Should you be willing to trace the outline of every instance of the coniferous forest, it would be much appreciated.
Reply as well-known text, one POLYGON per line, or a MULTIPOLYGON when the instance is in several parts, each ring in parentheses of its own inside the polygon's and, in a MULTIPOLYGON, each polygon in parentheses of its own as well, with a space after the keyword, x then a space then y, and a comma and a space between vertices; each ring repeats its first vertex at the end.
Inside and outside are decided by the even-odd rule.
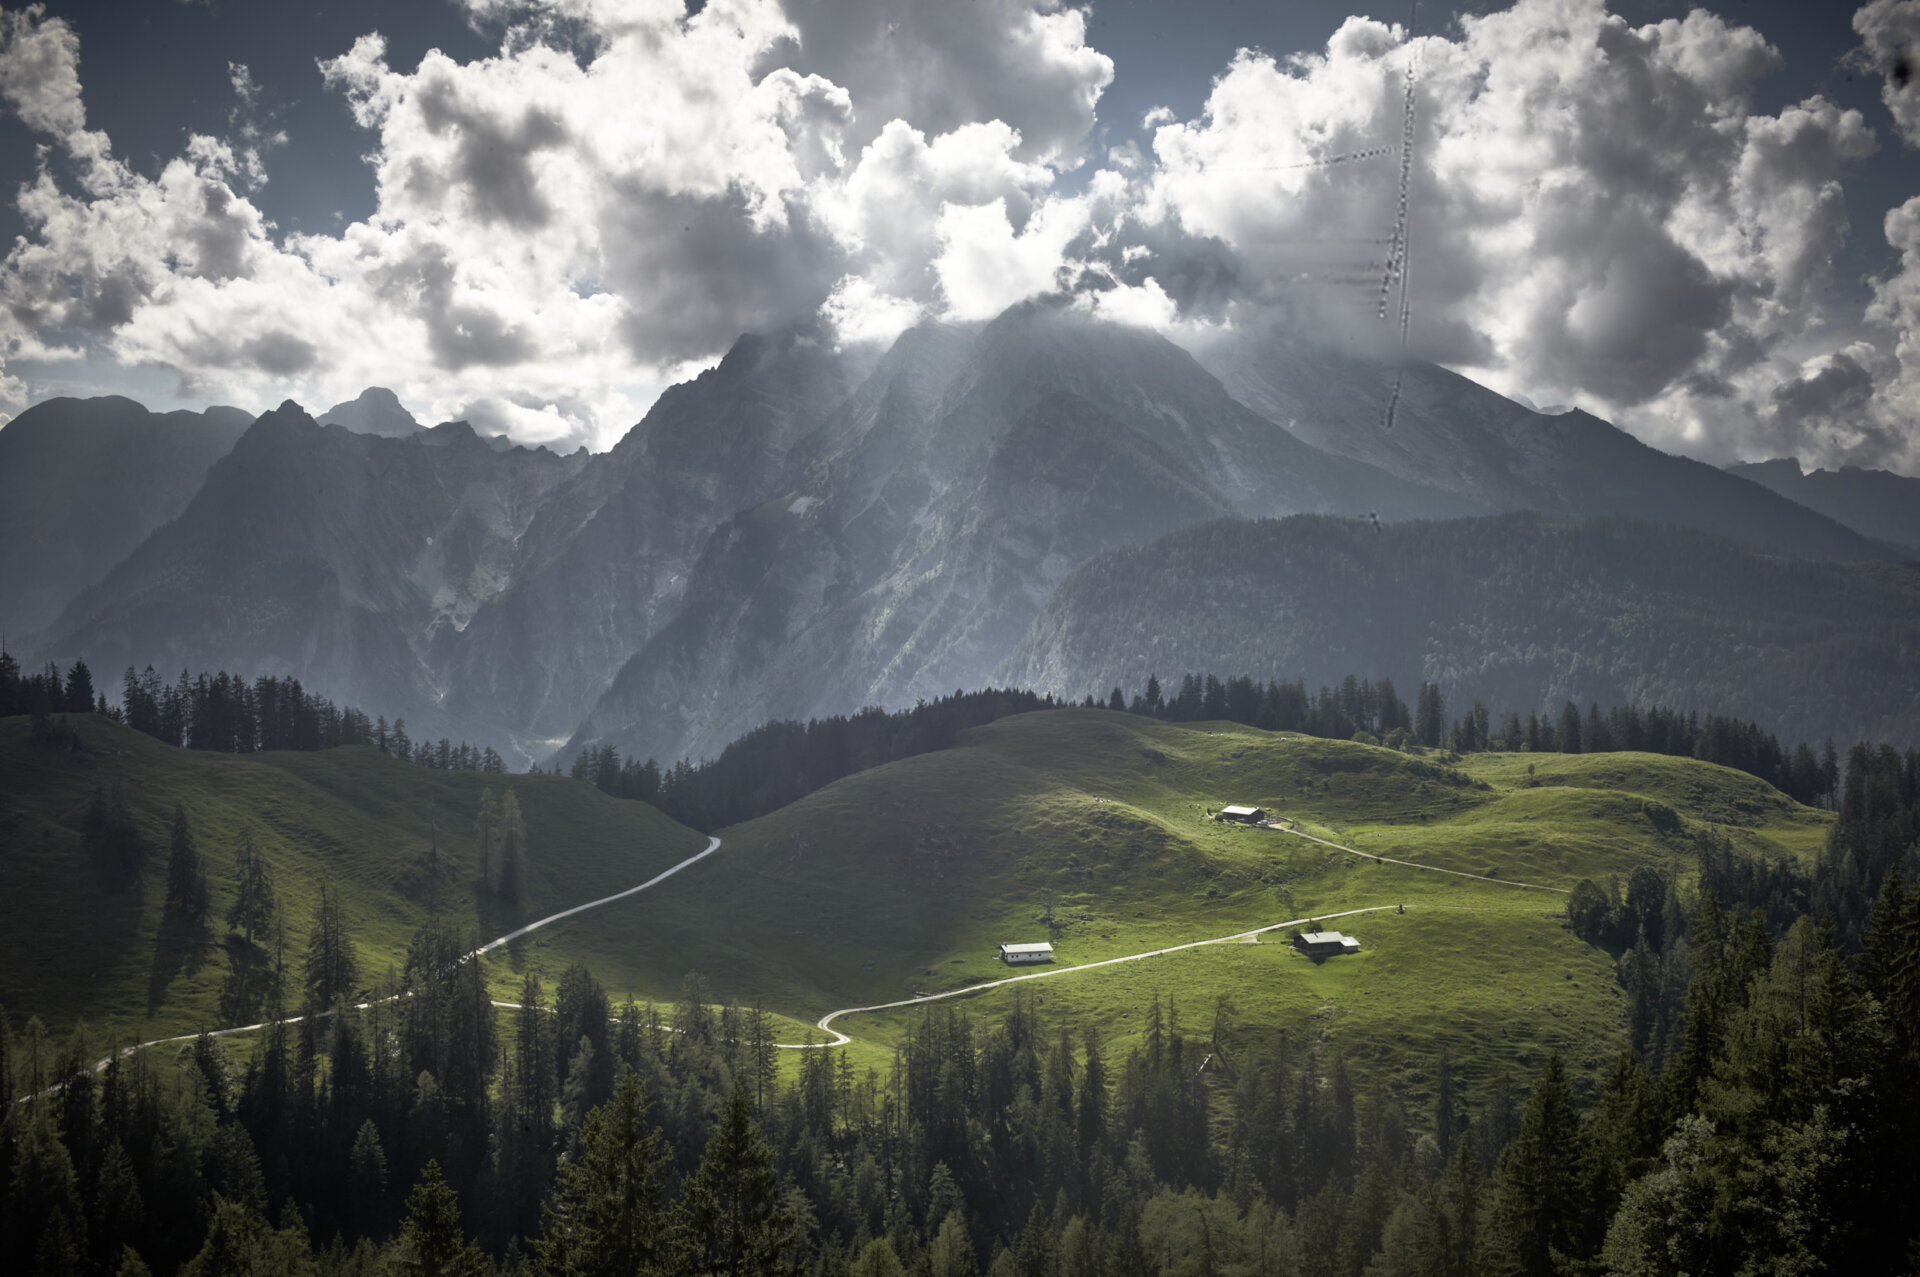
MULTIPOLYGON (((414 934, 401 967, 369 985, 323 892, 304 955, 278 952, 255 990, 269 1024, 247 1054, 206 1033, 178 1050, 117 1053, 115 1041, 51 1038, 38 1020, 3 1025, 0 1159, 8 1168, 0 1248, 46 1273, 749 1273, 1036 1277, 1167 1274, 1339 1274, 1907 1272, 1920 1263, 1920 1233, 1906 1209, 1920 1186, 1920 754, 1860 745, 1802 775, 1837 818, 1812 870, 1746 855, 1709 833, 1697 836, 1692 870, 1578 884, 1565 910, 1575 934, 1612 954, 1628 1008, 1628 1046, 1583 1089, 1556 1054, 1533 1076, 1501 1076, 1480 1103, 1467 1103, 1446 1057, 1428 1061, 1427 1100, 1357 1084, 1340 1055, 1314 1039, 1237 1021, 1231 1007, 1151 1003, 1140 1040, 1121 1055, 1017 997, 1007 1014, 979 1017, 951 1004, 920 1015, 889 1068, 857 1071, 842 1052, 815 1047, 783 1071, 767 1011, 727 1001, 690 973, 674 1006, 614 1004, 590 970, 576 964, 550 987, 529 975, 513 1008, 495 1008, 468 953, 476 939, 437 919, 414 934)), ((1173 718, 1240 718, 1293 730, 1377 732, 1403 747, 1666 749, 1791 771, 1795 756, 1749 726, 1662 711, 1565 712, 1553 726, 1475 709, 1450 721, 1439 688, 1423 684, 1411 711, 1386 681, 1322 691, 1190 675, 1170 698, 1158 686, 1104 703, 1173 718)), ((742 758, 757 758, 762 783, 840 732, 846 769, 952 743, 959 726, 1034 707, 1022 693, 979 693, 900 715, 767 729, 699 774, 742 789, 736 812, 759 803, 742 758)), ((208 884, 179 812, 166 871, 168 908, 215 914, 251 936, 274 928, 271 884, 208 884)), ((225 681, 255 714, 301 694, 225 681)), ((104 806, 87 828, 110 860, 116 814, 104 806)), ((582 764, 585 781, 633 775, 616 759, 582 764)))

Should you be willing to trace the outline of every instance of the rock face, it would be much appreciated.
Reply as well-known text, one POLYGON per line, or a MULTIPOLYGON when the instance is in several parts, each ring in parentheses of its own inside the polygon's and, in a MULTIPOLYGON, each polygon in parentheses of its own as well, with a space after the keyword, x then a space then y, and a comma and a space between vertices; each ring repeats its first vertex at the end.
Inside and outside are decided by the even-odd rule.
POLYGON ((897 704, 983 682, 1011 648, 1067 572, 1094 554, 1222 515, 1331 511, 1399 518, 1459 513, 1463 504, 1448 494, 1309 447, 1238 403, 1184 352, 1155 335, 1027 305, 972 334, 929 324, 906 334, 829 424, 794 448, 776 497, 723 523, 696 564, 680 612, 619 674, 565 753, 590 741, 617 742, 625 752, 666 756, 711 753, 759 721, 897 704))
POLYGON ((1920 479, 1846 465, 1837 471, 1819 470, 1804 474, 1797 460, 1777 459, 1763 462, 1729 465, 1728 472, 1766 487, 1781 496, 1819 512, 1863 535, 1884 543, 1907 557, 1920 559, 1920 479))
POLYGON ((215 407, 203 412, 153 413, 128 398, 110 396, 90 399, 58 398, 30 407, 0 430, 0 627, 16 643, 49 625, 73 596, 97 580, 156 530, 179 514, 202 484, 209 466, 229 451, 253 418, 236 408, 215 407))
POLYGON ((667 392, 639 425, 552 494, 527 529, 512 584, 484 606, 443 664, 449 714, 470 726, 474 738, 498 741, 509 757, 543 758, 567 738, 626 662, 671 618, 681 601, 702 546, 728 515, 766 499, 793 443, 847 395, 846 364, 806 333, 790 333, 776 338, 744 337, 717 367, 667 392))
MULTIPOLYGON (((1832 559, 1896 558, 1897 552, 1749 480, 1658 453, 1583 413, 1546 417, 1436 368, 1410 368, 1394 431, 1381 429, 1388 383, 1381 367, 1270 339, 1213 348, 1203 363, 1153 333, 1094 322, 1057 306, 1028 303, 977 329, 923 324, 863 368, 807 330, 742 338, 716 367, 671 391, 607 454, 564 457, 480 439, 458 422, 423 431, 388 392, 372 389, 316 422, 291 403, 259 419, 198 486, 186 448, 172 498, 117 544, 56 563, 18 566, 11 594, 47 618, 26 659, 86 660, 104 672, 132 664, 298 675, 310 689, 410 723, 411 731, 492 745, 518 765, 600 742, 664 760, 712 752, 761 721, 902 704, 1002 677, 1045 677, 1048 689, 1082 693, 1106 675, 1067 669, 1073 646, 1034 656, 1060 587, 1083 565, 1203 524, 1309 513, 1349 517, 1368 528, 1533 507, 1555 517, 1618 515, 1707 529, 1774 552, 1832 559)), ((72 462, 36 462, 48 488, 81 493, 106 456, 129 474, 164 471, 162 462, 120 460, 167 423, 122 400, 91 414, 121 422, 72 462)), ((0 457, 66 439, 52 426, 87 414, 46 404, 0 432, 0 457)), ((55 499, 21 527, 76 527, 55 499)), ((195 439, 245 423, 208 413, 195 439)), ((1169 633, 1182 615, 1171 597, 1141 604, 1164 607, 1169 633)))
POLYGON ((1164 684, 1190 671, 1330 685, 1349 675, 1439 682, 1457 718, 1479 697, 1493 709, 1655 703, 1753 720, 1789 741, 1862 738, 1920 745, 1920 667, 1913 638, 1920 613, 1920 563, 1827 563, 1763 554, 1725 539, 1620 519, 1562 522, 1520 514, 1372 528, 1323 518, 1211 523, 1091 560, 1066 579, 996 674, 1007 683, 1070 695, 1119 686, 1134 694, 1156 673, 1164 684))
POLYGON ((453 643, 479 606, 511 582, 517 544, 545 498, 583 468, 585 460, 523 449, 497 454, 463 424, 446 425, 397 440, 318 425, 291 401, 257 420, 212 471, 185 511, 65 609, 45 646, 57 657, 79 655, 106 672, 149 661, 158 669, 226 669, 250 676, 271 673, 298 677, 311 689, 376 712, 407 717, 418 735, 458 734, 460 726, 439 707, 444 694, 434 672, 436 650, 453 643))

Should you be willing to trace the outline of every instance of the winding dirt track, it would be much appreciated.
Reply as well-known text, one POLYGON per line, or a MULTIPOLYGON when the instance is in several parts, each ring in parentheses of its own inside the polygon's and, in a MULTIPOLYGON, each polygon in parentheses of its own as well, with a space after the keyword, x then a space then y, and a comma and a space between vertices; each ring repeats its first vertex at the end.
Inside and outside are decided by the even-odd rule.
MULTIPOLYGON (((461 957, 462 962, 468 961, 559 920, 630 897, 655 886, 717 851, 723 840, 710 834, 708 845, 700 852, 674 865, 642 883, 622 891, 551 914, 487 942, 461 957)), ((122 1048, 116 1054, 123 1059, 140 1050, 156 1046, 194 1041, 200 1036, 198 1032, 145 1041, 122 1048)), ((276 1020, 207 1031, 209 1037, 235 1036, 269 1028, 276 1020)), ((318 1020, 333 1016, 334 1010, 330 1009, 307 1016, 287 1016, 277 1023, 298 1024, 308 1018, 318 1020)), ((92 1071, 98 1072, 106 1067, 116 1056, 110 1055, 96 1062, 92 1071)), ((34 1096, 23 1097, 20 1102, 50 1094, 61 1084, 57 1083, 34 1096)), ((374 1002, 354 1003, 354 1009, 367 1010, 374 1002)), ((495 1003, 501 1007, 515 1004, 495 1003)))
POLYGON ((1468 878, 1478 882, 1504 885, 1522 889, 1570 894, 1568 889, 1515 881, 1432 866, 1383 856, 1376 853, 1355 849, 1293 829, 1279 826, 1265 826, 1270 829, 1289 834, 1354 855, 1368 858, 1377 862, 1396 865, 1428 872, 1468 878))
MULTIPOLYGON (((853 1039, 832 1027, 833 1021, 846 1016, 896 1009, 967 996, 1018 982, 1062 976, 1160 956, 1200 947, 1251 940, 1259 935, 1308 922, 1374 912, 1399 906, 1385 905, 1292 919, 1236 933, 1083 964, 1051 968, 885 1003, 834 1010, 817 1021, 817 1027, 833 1038, 818 1043, 775 1043, 779 1049, 817 1049, 847 1045, 853 1039)), ((474 959, 557 921, 634 896, 661 883, 719 850, 723 840, 711 834, 706 848, 634 887, 550 914, 485 943, 462 957, 462 961, 474 959)), ((1566 889, 1493 878, 1390 858, 1348 847, 1291 828, 1278 830, 1354 855, 1427 872, 1445 874, 1525 889, 1567 894, 1566 889)), ((194 1041, 200 1034, 196 1032, 145 1041, 122 1048, 117 1054, 123 1058, 150 1047, 194 1041)), ((269 1021, 208 1031, 210 1037, 234 1036, 263 1030, 275 1022, 269 1021)), ((94 1072, 103 1069, 115 1056, 107 1056, 95 1063, 94 1072)), ((291 1015, 280 1022, 296 1024, 309 1017, 291 1015)), ((314 1013, 313 1019, 323 1019, 335 1013, 331 1010, 314 1013)), ((508 1009, 519 1004, 495 1001, 494 1005, 508 1009)), ((357 1003, 354 1009, 366 1009, 374 1003, 357 1003)), ((51 1094, 59 1083, 39 1094, 51 1094)))
POLYGON ((947 999, 961 997, 1018 982, 1068 975, 1122 963, 1137 961, 1195 948, 1249 940, 1262 934, 1310 921, 1345 917, 1400 907, 1395 905, 1381 905, 1335 913, 1314 915, 1272 924, 1222 937, 1203 940, 1078 965, 1053 968, 966 986, 952 990, 869 1006, 848 1008, 831 1012, 817 1021, 817 1027, 834 1035, 834 1040, 816 1043, 774 1044, 781 1049, 798 1049, 834 1047, 848 1044, 852 1039, 831 1027, 832 1022, 842 1016, 907 1007, 947 999))

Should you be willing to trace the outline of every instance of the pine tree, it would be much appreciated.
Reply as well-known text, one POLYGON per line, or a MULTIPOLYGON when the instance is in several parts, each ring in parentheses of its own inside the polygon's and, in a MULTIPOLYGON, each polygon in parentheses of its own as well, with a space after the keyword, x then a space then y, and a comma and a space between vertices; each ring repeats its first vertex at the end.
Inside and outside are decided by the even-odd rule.
POLYGON ((1582 717, 1576 705, 1569 699, 1564 705, 1560 715, 1558 729, 1555 737, 1559 751, 1570 754, 1577 754, 1583 752, 1582 732, 1582 717))
POLYGON ((610 1101, 591 1112, 581 1131, 577 1157, 563 1165, 546 1207, 538 1252, 545 1271, 595 1277, 641 1277, 673 1271, 680 1242, 678 1222, 664 1196, 672 1165, 671 1153, 660 1131, 648 1124, 640 1077, 629 1069, 620 1080, 610 1101))
POLYGON ((1519 1134, 1501 1155, 1494 1185, 1492 1209, 1494 1255, 1489 1267, 1494 1271, 1541 1275, 1555 1271, 1555 1253, 1583 1256, 1597 1248, 1598 1238, 1587 1235, 1594 1204, 1587 1192, 1585 1138, 1559 1053, 1550 1054, 1522 1116, 1519 1134))
POLYGON ((234 875, 235 897, 226 918, 229 928, 239 928, 250 945, 255 941, 256 932, 266 933, 277 919, 278 907, 268 866, 255 847, 252 833, 249 829, 243 831, 236 853, 234 875))
POLYGON ((347 935, 344 912, 335 893, 323 882, 305 957, 304 976, 309 1008, 317 1010, 330 1008, 336 999, 350 996, 357 980, 357 965, 351 941, 347 935))
POLYGON ((390 1262, 396 1271, 413 1277, 481 1277, 490 1267, 478 1247, 468 1240, 462 1226, 460 1208, 453 1190, 445 1183, 437 1160, 429 1160, 405 1203, 407 1213, 390 1262))
POLYGON ((755 1277, 787 1271, 800 1239, 796 1217, 783 1200, 771 1153, 751 1115, 751 1102, 744 1089, 736 1085, 730 1094, 698 1169, 686 1186, 687 1235, 686 1268, 695 1274, 724 1274, 728 1277, 755 1277))
POLYGON ((928 1250, 927 1257, 931 1277, 977 1277, 978 1261, 961 1211, 956 1208, 946 1213, 928 1250))
POLYGON ((64 701, 69 712, 86 712, 95 708, 96 696, 89 669, 83 660, 77 660, 69 669, 65 684, 64 701))

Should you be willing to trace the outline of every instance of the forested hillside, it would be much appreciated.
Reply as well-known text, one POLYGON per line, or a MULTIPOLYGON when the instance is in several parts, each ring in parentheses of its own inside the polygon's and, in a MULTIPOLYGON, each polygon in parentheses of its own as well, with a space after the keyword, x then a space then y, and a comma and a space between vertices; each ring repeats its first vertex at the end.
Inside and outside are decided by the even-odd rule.
POLYGON ((1232 671, 1266 679, 1332 683, 1356 668, 1442 685, 1454 701, 1557 714, 1562 704, 1659 704, 1738 717, 1792 741, 1875 739, 1907 745, 1920 739, 1920 565, 1887 563, 1823 564, 1767 556, 1695 532, 1615 520, 1565 524, 1522 514, 1435 523, 1380 525, 1315 517, 1219 522, 1095 559, 1065 580, 996 677, 1013 685, 1072 695, 1091 687, 1143 687, 1149 675, 1188 670, 1232 671))
MULTIPOLYGON (((1086 762, 1111 772, 1149 740, 1167 799, 1211 775, 1254 797, 1284 776, 1289 809, 1347 821, 1364 848, 1429 839, 1444 859, 1450 821, 1484 850, 1554 811, 1562 829, 1533 865, 1636 866, 1627 884, 1595 882, 1568 906, 1496 885, 1431 888, 1402 869, 1321 867, 1347 894, 1397 883, 1414 908, 1446 899, 1442 928, 1400 933, 1390 913, 1365 926, 1371 952, 1319 966, 1276 945, 1223 949, 1140 990, 1126 1024, 1071 990, 1094 973, 901 1015, 893 1061, 815 1049, 783 1054, 771 1015, 695 974, 655 1004, 619 1000, 586 965, 526 969, 501 1012, 444 918, 424 917, 365 1007, 344 1007, 324 916, 267 987, 273 1005, 337 1013, 272 1025, 243 1052, 209 1036, 87 1070, 107 1041, 5 1016, 0 1081, 0 1146, 8 1166, 0 1243, 41 1272, 811 1273, 820 1277, 1125 1277, 1232 1272, 1257 1277, 1680 1272, 1735 1275, 1757 1254, 1805 1271, 1899 1272, 1913 1244, 1911 1143, 1920 1124, 1920 892, 1920 755, 1852 749, 1831 835, 1811 861, 1759 850, 1804 826, 1793 804, 1750 781, 1728 789, 1706 765, 1646 756, 1488 755, 1487 781, 1383 750, 1060 710, 983 729, 1010 758, 1063 780, 1086 762), (1618 1015, 1619 1032, 1577 1033, 1555 1008, 1529 1068, 1498 1065, 1392 998, 1368 970, 1414 978, 1395 947, 1418 935, 1417 967, 1449 966, 1451 996, 1502 993, 1463 966, 1545 924, 1563 937, 1519 972, 1535 1011, 1567 962, 1618 1015), (1325 999, 1271 1020, 1249 990, 1212 996, 1223 959, 1325 999), (1446 943, 1480 905, 1517 904, 1465 951, 1446 943)), ((84 722, 88 756, 23 739, 12 746, 47 776, 103 769, 138 736, 84 722)), ((980 732, 958 750, 862 773, 863 794, 905 765, 922 800, 938 793, 933 766, 980 752, 980 732)), ((1220 856, 1239 857, 1283 834, 1206 826, 1220 856)), ((1102 853, 1061 829, 1014 863, 1102 853)), ((1081 944, 1079 897, 1062 897, 1059 920, 1081 944)), ((1512 1008, 1494 1041, 1536 1020, 1512 1008)), ((545 786, 609 801, 559 777, 545 786)))

